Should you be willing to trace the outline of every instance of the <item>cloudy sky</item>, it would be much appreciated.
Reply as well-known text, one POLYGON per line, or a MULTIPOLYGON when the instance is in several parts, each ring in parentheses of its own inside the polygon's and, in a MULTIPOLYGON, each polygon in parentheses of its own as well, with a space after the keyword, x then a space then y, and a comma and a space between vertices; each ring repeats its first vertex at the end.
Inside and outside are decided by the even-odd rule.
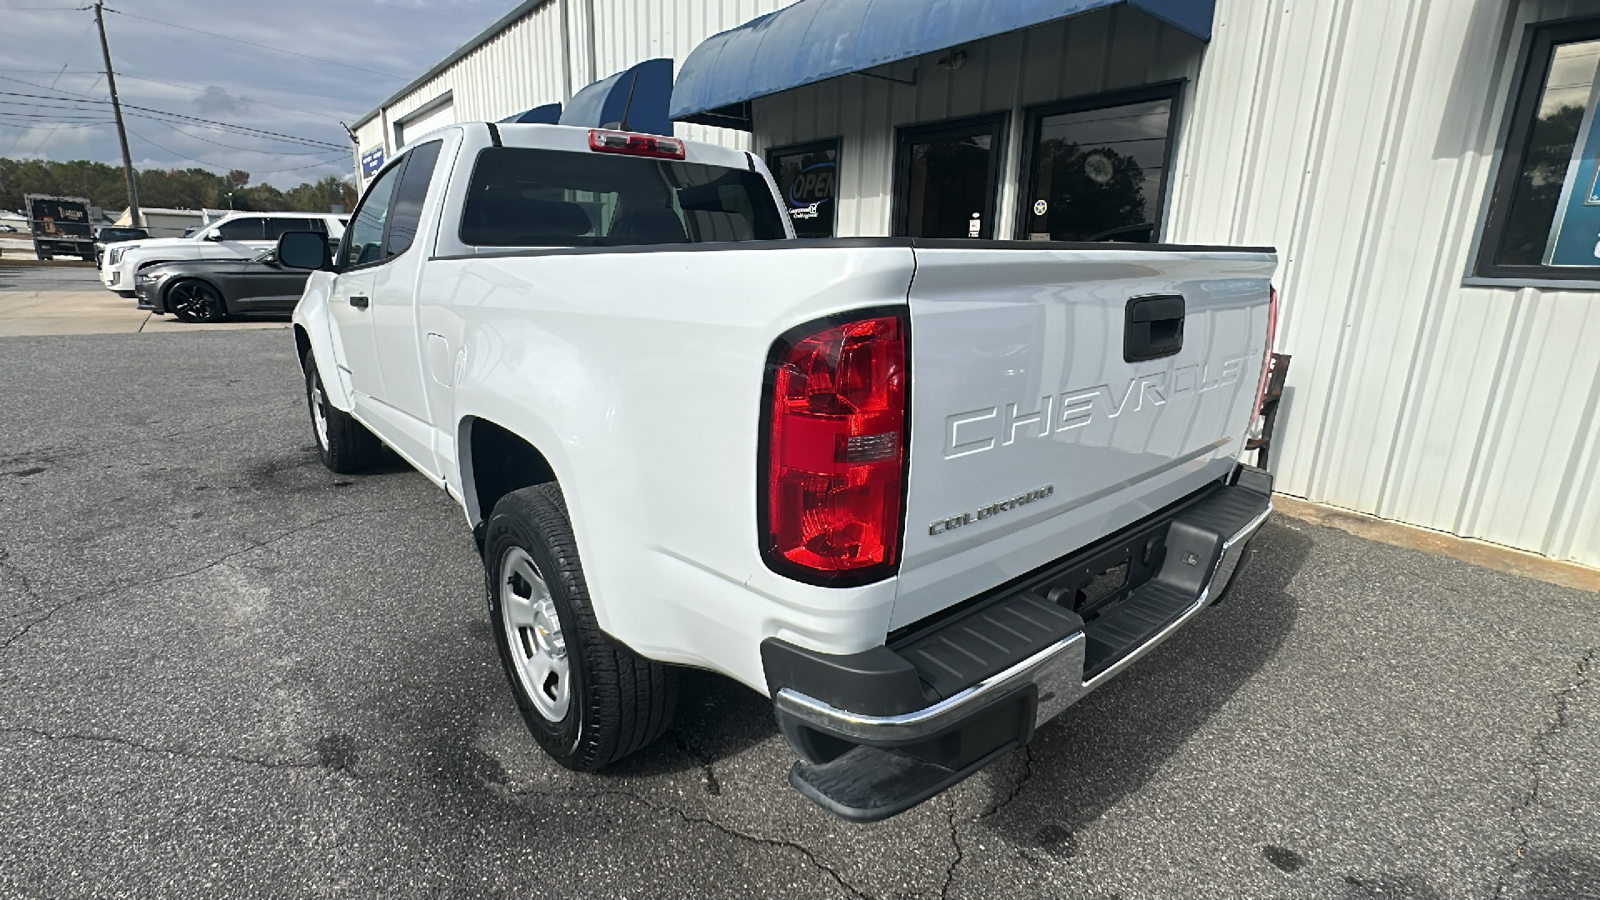
MULTIPOLYGON (((352 170, 349 142, 338 121, 350 124, 517 4, 514 0, 122 0, 107 4, 106 26, 122 103, 156 112, 125 109, 131 151, 136 167, 202 167, 221 172, 238 168, 252 173, 252 182, 288 187, 331 174, 345 176, 352 170), (283 135, 275 137, 188 121, 173 114, 283 135)), ((98 39, 86 0, 0 0, 0 157, 121 161, 111 120, 108 99, 98 39)))

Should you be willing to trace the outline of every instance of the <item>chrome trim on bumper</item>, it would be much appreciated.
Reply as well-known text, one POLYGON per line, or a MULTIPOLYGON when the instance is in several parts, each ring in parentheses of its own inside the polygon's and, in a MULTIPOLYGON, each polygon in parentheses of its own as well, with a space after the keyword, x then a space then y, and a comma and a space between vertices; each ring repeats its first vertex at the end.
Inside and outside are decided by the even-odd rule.
POLYGON ((928 707, 899 715, 875 716, 843 710, 787 687, 780 690, 773 700, 779 712, 831 735, 879 746, 914 743, 937 734, 1011 690, 1031 684, 1038 685, 1039 701, 1035 716, 1035 726, 1048 721, 1164 641, 1210 602, 1214 589, 1227 586, 1242 557, 1244 543, 1261 527, 1273 510, 1269 500, 1267 508, 1224 542, 1218 561, 1195 601, 1167 626, 1088 682, 1083 681, 1087 637, 1080 630, 1017 664, 928 707))

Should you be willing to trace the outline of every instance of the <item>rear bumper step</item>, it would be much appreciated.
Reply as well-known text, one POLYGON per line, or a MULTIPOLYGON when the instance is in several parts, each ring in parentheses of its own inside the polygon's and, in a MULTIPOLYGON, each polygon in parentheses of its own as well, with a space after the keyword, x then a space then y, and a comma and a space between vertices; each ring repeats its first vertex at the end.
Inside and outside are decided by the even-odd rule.
POLYGON ((789 774, 792 785, 808 798, 848 820, 876 821, 909 809, 964 779, 1007 751, 1028 742, 1034 730, 1146 653, 1227 590, 1245 557, 1249 542, 1270 514, 1271 477, 1265 472, 1241 466, 1228 486, 1218 486, 1134 526, 1106 544, 1066 557, 932 626, 862 654, 830 658, 770 638, 762 649, 779 725, 802 758, 789 774), (1084 600, 1084 581, 1117 566, 1148 569, 1137 582, 1096 606, 1084 600))

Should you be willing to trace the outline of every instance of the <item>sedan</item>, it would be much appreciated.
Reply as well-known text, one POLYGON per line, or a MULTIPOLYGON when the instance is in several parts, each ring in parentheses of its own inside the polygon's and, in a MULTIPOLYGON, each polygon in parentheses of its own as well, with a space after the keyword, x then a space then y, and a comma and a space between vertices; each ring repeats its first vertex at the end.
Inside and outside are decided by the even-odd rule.
POLYGON ((185 260, 150 266, 140 272, 135 283, 140 307, 161 314, 170 313, 185 322, 221 321, 231 315, 251 313, 289 313, 299 300, 310 271, 280 266, 274 249, 268 249, 247 260, 185 260))

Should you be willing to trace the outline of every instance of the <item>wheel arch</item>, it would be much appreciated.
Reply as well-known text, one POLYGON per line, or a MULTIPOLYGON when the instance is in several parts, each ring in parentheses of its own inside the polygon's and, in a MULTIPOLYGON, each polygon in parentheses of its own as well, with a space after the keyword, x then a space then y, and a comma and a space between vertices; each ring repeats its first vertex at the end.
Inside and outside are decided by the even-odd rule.
POLYGON ((296 358, 303 375, 306 371, 307 358, 312 352, 312 342, 309 333, 301 323, 295 322, 293 326, 293 331, 296 348, 296 358))
POLYGON ((499 498, 515 490, 548 482, 559 482, 554 468, 545 454, 532 442, 513 431, 487 418, 469 415, 460 419, 457 436, 463 500, 476 535, 480 537, 483 526, 499 498))

